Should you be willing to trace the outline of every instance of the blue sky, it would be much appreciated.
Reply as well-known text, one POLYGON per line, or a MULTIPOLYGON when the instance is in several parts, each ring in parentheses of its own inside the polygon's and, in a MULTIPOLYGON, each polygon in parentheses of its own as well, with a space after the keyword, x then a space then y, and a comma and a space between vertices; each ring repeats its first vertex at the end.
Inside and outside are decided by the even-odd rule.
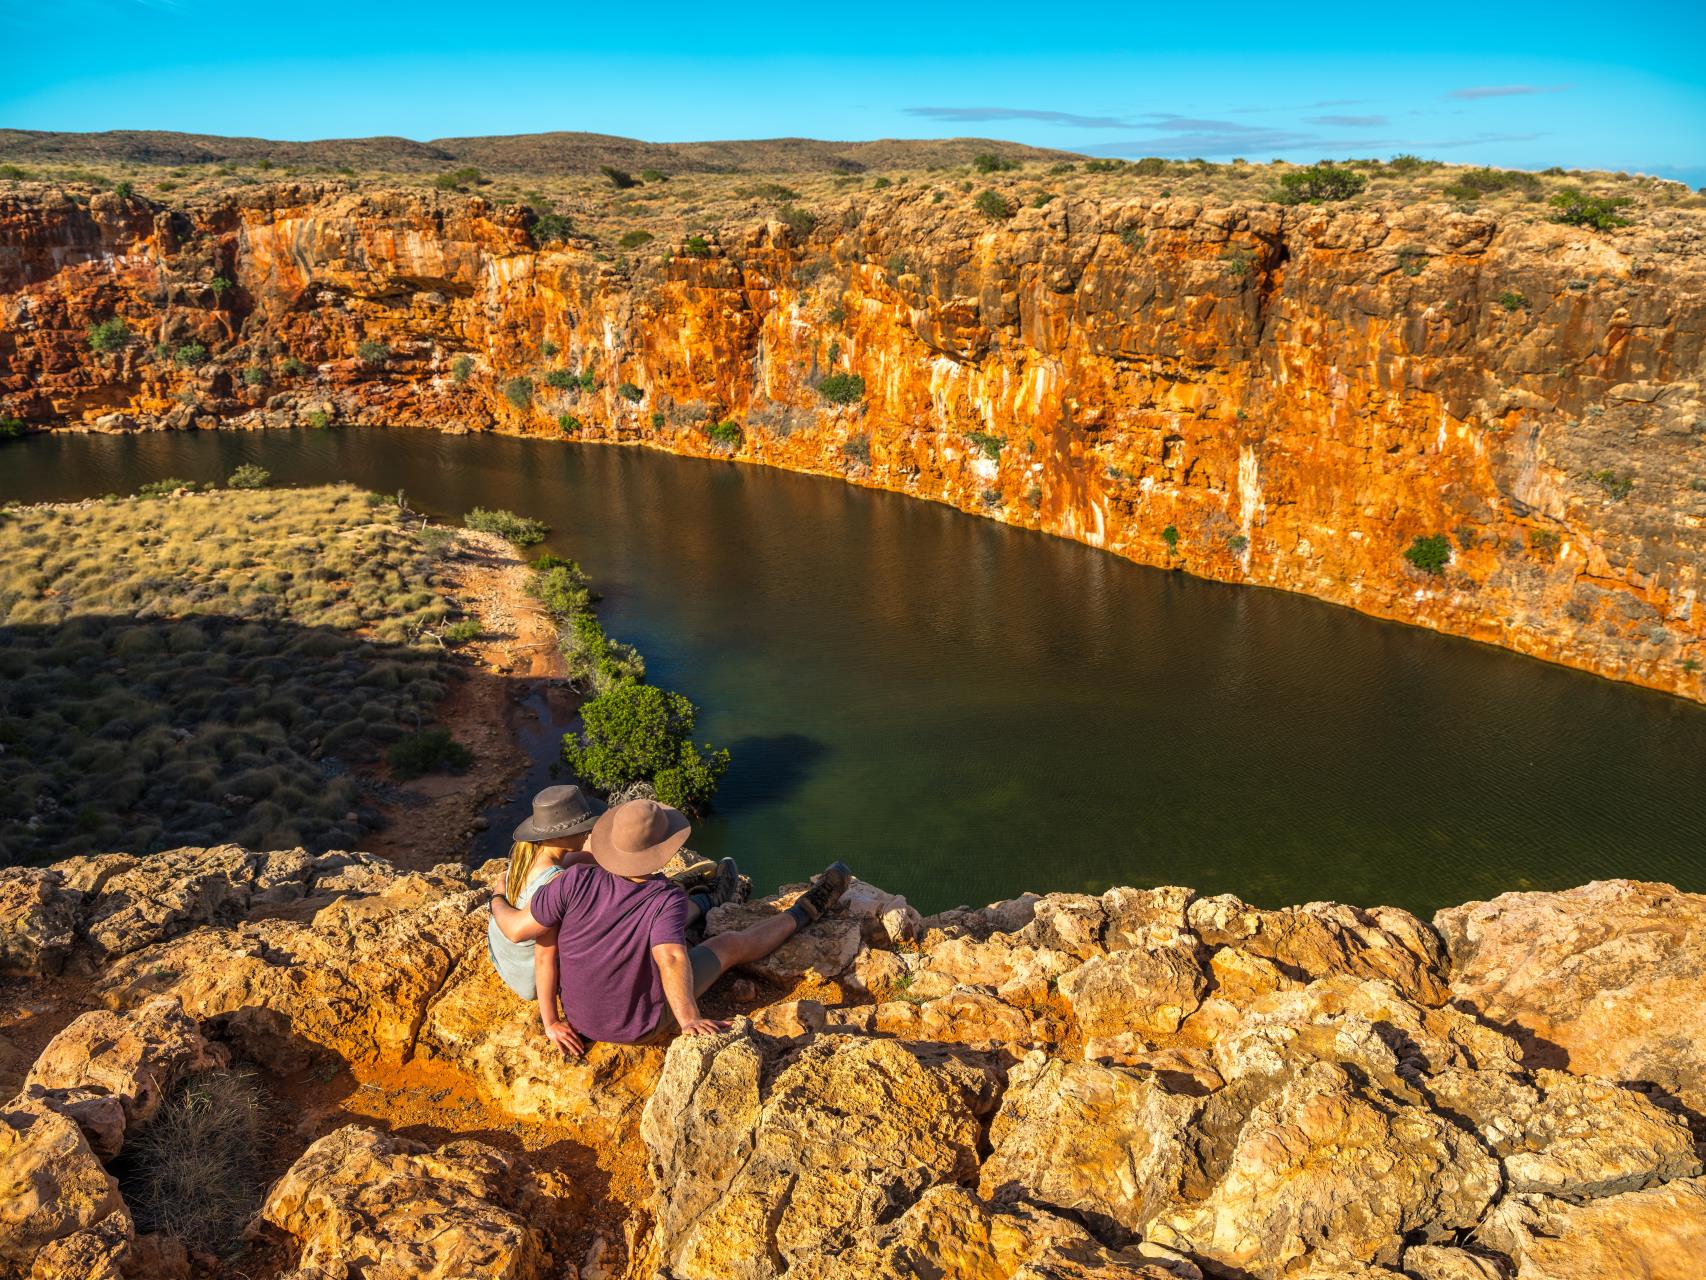
POLYGON ((294 139, 395 134, 416 138, 567 129, 622 134, 660 141, 797 135, 840 139, 982 135, 1108 155, 1302 160, 1409 152, 1461 162, 1626 169, 1706 182, 1706 3, 1484 3, 1478 6, 1246 5, 985 3, 950 7, 875 1, 861 6, 535 5, 483 8, 462 2, 242 4, 242 0, 0 0, 0 47, 13 51, 0 82, 0 126, 40 129, 167 129, 294 139))

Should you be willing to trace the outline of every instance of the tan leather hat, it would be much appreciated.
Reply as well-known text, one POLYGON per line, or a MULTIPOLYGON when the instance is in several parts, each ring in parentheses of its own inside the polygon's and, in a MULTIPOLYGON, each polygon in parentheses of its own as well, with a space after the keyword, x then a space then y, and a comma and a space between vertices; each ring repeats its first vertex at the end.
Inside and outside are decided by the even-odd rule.
POLYGON ((682 812, 649 799, 635 799, 610 809, 592 827, 588 848, 599 865, 618 876, 644 876, 660 870, 686 842, 691 833, 691 822, 682 812))

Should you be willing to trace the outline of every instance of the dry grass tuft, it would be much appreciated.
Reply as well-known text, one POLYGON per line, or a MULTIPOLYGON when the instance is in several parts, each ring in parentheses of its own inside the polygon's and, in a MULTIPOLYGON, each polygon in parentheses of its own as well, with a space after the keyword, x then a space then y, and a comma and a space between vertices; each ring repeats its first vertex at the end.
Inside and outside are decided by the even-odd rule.
POLYGON ((201 1073, 180 1083, 153 1118, 128 1139, 118 1167, 122 1191, 135 1216, 139 1232, 156 1232, 177 1238, 190 1248, 217 1254, 228 1253, 246 1220, 259 1207, 270 1179, 264 1154, 271 1142, 273 1117, 270 1097, 252 1068, 201 1073))

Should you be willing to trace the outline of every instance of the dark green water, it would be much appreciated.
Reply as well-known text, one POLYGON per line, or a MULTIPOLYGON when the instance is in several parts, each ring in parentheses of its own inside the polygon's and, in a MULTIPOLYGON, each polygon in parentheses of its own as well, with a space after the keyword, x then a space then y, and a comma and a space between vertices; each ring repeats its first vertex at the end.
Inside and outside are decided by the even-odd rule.
POLYGON ((734 749, 719 810, 694 840, 704 854, 735 854, 763 885, 804 876, 836 856, 927 910, 1037 890, 1180 883, 1273 905, 1327 898, 1422 911, 1519 887, 1561 887, 1608 875, 1650 878, 1706 890, 1706 709, 1673 699, 1273 591, 1220 585, 1132 565, 1089 548, 835 481, 629 450, 411 431, 354 430, 42 438, 0 448, 0 499, 59 500, 133 489, 155 478, 223 479, 239 462, 260 462, 283 484, 345 480, 386 492, 405 489, 412 505, 452 519, 473 505, 502 506, 551 522, 550 549, 579 559, 602 591, 606 628, 643 650, 654 681, 682 690, 704 707, 703 734, 734 749))

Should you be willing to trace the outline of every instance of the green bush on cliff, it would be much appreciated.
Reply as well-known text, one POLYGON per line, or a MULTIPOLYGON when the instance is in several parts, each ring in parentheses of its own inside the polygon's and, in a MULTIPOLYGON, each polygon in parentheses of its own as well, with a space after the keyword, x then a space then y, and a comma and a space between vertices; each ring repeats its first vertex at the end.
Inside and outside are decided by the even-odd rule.
POLYGON ((1353 197, 1363 190, 1367 182, 1366 177, 1352 170, 1324 163, 1283 174, 1280 179, 1280 185, 1272 198, 1279 203, 1289 205, 1342 201, 1353 197))
POLYGON ((536 245, 542 247, 547 245, 566 241, 573 232, 573 224, 567 216, 553 212, 548 212, 538 216, 530 227, 530 231, 536 245))
POLYGON ((475 507, 464 515, 464 525, 471 529, 496 534, 518 547, 542 543, 549 531, 549 525, 536 519, 521 516, 507 510, 475 507))
POLYGON ((859 465, 869 465, 871 460, 871 449, 869 435, 861 434, 850 438, 843 444, 842 449, 843 456, 851 463, 859 465))
POLYGON ((557 423, 560 431, 567 435, 580 431, 583 426, 582 421, 576 416, 570 413, 565 412, 558 415, 557 423))
POLYGON ((506 380, 503 389, 504 398, 517 410, 526 410, 532 405, 534 393, 534 385, 531 378, 524 376, 517 376, 506 380))
POLYGON ((624 381, 615 389, 618 395, 631 403, 640 403, 644 398, 644 393, 642 389, 632 382, 624 381))
POLYGON ((683 251, 686 256, 701 258, 710 257, 711 249, 709 242, 703 236, 695 234, 687 237, 684 243, 683 251))
POLYGON ((26 424, 20 419, 6 415, 0 415, 0 441, 20 439, 27 433, 26 424))
POLYGON ((290 377, 299 377, 309 372, 308 367, 304 362, 292 354, 286 357, 280 364, 281 372, 290 377))
POLYGON ((88 332, 88 344, 95 352, 108 353, 121 349, 129 341, 130 332, 123 318, 114 316, 91 327, 88 332))
POLYGON ((622 684, 585 703, 581 712, 581 733, 564 736, 563 761, 587 784, 607 794, 644 780, 655 786, 659 801, 693 814, 708 807, 731 761, 728 750, 697 746, 692 742, 698 711, 684 695, 643 684, 622 684))
POLYGON ((983 453, 985 457, 991 460, 998 460, 1006 444, 1004 437, 981 431, 971 431, 966 434, 966 439, 974 448, 983 453))
POLYGON ((722 448, 737 449, 743 441, 743 430, 738 423, 731 421, 713 421, 704 428, 706 436, 715 444, 722 448))
POLYGON ((640 247, 650 242, 655 238, 653 234, 640 228, 623 233, 618 242, 620 248, 630 250, 640 247))
POLYGON ((1417 569, 1434 576, 1441 575, 1451 559, 1450 541, 1443 535, 1416 536, 1403 553, 1404 558, 1417 569))
POLYGON ((1632 199, 1625 197, 1613 198, 1588 195, 1575 188, 1564 188, 1552 196, 1548 203, 1557 211, 1553 220, 1567 225, 1583 226, 1606 230, 1629 225, 1629 220, 1619 215, 1618 210, 1633 204, 1632 199))
POLYGON ((1016 211, 1013 205, 1003 196, 992 189, 986 189, 975 197, 973 204, 975 209, 987 218, 994 221, 1004 221, 1012 218, 1016 211))
POLYGON ((466 384, 475 370, 475 362, 473 358, 465 353, 455 357, 451 363, 451 376, 454 383, 458 385, 466 384))
POLYGON ((567 390, 578 390, 581 384, 579 376, 576 372, 564 369, 553 369, 546 372, 544 379, 547 386, 554 389, 567 390))
POLYGON ((386 344, 372 340, 362 340, 357 347, 357 355, 362 362, 369 365, 382 365, 391 357, 391 351, 386 344))
POLYGON ((847 405, 857 403, 863 400, 865 393, 865 381, 862 375, 838 372, 825 377, 818 385, 817 392, 827 402, 838 405, 847 405))
POLYGON ((186 367, 198 366, 206 362, 208 355, 208 349, 203 343, 192 341, 178 345, 174 354, 174 360, 179 366, 186 367))

